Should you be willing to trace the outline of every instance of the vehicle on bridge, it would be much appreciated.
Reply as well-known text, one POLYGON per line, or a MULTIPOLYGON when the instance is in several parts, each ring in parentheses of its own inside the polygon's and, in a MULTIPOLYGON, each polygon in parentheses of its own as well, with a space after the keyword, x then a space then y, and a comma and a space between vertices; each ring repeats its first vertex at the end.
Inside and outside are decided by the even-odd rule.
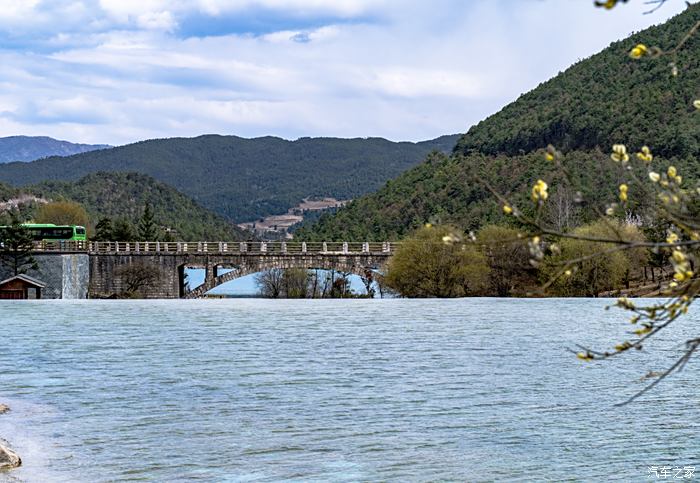
MULTIPOLYGON (((22 224, 22 226, 28 230, 34 241, 87 241, 86 229, 82 226, 74 225, 37 224, 36 224, 22 224)), ((0 226, 0 235, 3 229, 8 228, 5 226, 0 226)))

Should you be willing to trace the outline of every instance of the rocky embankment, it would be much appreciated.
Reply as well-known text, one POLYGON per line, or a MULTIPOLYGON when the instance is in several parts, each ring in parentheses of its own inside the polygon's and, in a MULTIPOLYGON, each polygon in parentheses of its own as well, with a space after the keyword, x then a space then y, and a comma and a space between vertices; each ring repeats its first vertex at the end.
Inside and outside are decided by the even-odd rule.
MULTIPOLYGON (((13 450, 9 448, 5 440, 0 439, 0 471, 12 469, 21 466, 21 458, 13 450)), ((6 405, 0 403, 0 414, 3 414, 9 411, 11 409, 6 405)))

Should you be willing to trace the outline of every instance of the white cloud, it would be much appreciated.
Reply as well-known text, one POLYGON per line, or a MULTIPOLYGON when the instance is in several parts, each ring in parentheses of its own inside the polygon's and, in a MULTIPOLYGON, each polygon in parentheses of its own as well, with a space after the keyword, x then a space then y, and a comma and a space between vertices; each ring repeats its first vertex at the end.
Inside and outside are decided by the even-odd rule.
POLYGON ((594 9, 588 1, 440 0, 433 1, 211 0, 58 0, 51 2, 10 1, 0 15, 0 34, 8 39, 0 55, 0 134, 42 134, 84 142, 124 143, 150 137, 193 136, 208 132, 248 136, 275 135, 291 138, 302 136, 382 136, 394 139, 425 139, 464 130, 577 60, 604 48, 608 43, 681 10, 683 1, 671 2, 655 16, 644 16, 641 2, 623 5, 610 12, 594 9), (185 35, 179 29, 198 14, 221 28, 247 17, 250 29, 238 26, 236 32, 212 30, 185 35), (264 30, 268 16, 274 31, 264 30))

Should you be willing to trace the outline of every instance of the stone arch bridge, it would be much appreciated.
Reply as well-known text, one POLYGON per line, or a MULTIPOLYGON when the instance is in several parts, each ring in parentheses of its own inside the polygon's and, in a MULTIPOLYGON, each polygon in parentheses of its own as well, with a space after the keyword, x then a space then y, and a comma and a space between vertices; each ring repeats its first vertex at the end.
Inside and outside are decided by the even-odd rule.
POLYGON ((199 298, 210 290, 224 283, 246 275, 272 268, 283 268, 324 269, 363 275, 369 270, 381 269, 397 247, 397 243, 385 242, 320 242, 316 243, 296 242, 41 242, 36 245, 36 252, 87 253, 89 257, 90 282, 88 291, 91 298, 101 298, 117 296, 129 292, 134 292, 145 298, 199 298), (200 268, 205 270, 205 281, 201 286, 188 290, 184 271, 188 268, 200 268), (223 269, 231 270, 222 273, 223 269))

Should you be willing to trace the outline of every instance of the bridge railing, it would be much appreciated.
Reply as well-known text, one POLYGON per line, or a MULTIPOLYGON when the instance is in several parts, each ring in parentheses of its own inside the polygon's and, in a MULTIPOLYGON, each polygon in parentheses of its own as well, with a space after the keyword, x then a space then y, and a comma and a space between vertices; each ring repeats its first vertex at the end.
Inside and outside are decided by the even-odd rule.
POLYGON ((96 254, 128 253, 133 254, 143 253, 212 254, 288 254, 292 255, 307 254, 346 254, 393 253, 400 244, 395 242, 290 242, 281 241, 277 242, 88 242, 70 242, 85 244, 81 250, 96 254))
POLYGON ((65 241, 57 240, 55 241, 37 241, 33 242, 33 251, 38 252, 56 252, 73 253, 88 252, 90 244, 86 241, 65 241))

